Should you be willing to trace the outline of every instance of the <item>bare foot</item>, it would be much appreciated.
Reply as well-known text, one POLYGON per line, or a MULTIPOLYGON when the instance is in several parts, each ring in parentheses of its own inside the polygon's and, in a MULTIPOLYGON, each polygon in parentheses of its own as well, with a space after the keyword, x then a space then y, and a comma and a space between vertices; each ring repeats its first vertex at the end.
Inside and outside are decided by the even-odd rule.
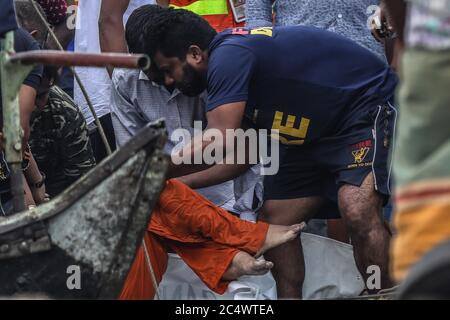
POLYGON ((302 224, 297 224, 290 226, 273 225, 272 223, 269 227, 264 244, 260 249, 255 256, 256 258, 262 255, 267 251, 273 248, 290 241, 294 240, 300 233, 300 231, 304 229, 306 225, 305 223, 300 223, 302 224))
POLYGON ((246 275, 262 275, 266 273, 273 267, 273 263, 268 261, 262 260, 258 260, 253 257, 245 252, 241 251, 236 254, 230 266, 221 278, 228 281, 235 280, 240 277, 246 275))

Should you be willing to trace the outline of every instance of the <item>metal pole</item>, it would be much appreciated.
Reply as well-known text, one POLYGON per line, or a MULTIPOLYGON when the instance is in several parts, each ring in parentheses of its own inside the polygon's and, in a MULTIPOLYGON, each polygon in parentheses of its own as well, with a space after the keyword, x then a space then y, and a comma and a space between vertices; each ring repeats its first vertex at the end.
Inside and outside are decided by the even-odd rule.
POLYGON ((65 52, 50 50, 39 50, 35 51, 29 51, 12 54, 9 58, 10 63, 20 63, 25 65, 40 64, 63 66, 82 66, 101 67, 108 66, 124 68, 146 68, 149 64, 149 59, 144 55, 117 54, 113 53, 103 54, 95 54, 79 53, 65 52))
POLYGON ((3 134, 5 141, 5 157, 9 167, 10 173, 10 181, 13 206, 15 212, 25 211, 25 205, 22 172, 22 142, 23 132, 20 121, 20 110, 19 106, 18 93, 25 77, 31 70, 32 66, 19 66, 16 70, 9 62, 9 55, 14 52, 14 32, 9 32, 1 42, 0 47, 0 67, 1 87, 3 107, 3 134))
POLYGON ((155 296, 156 300, 160 300, 159 291, 158 292, 159 287, 157 282, 155 273, 152 265, 151 260, 149 255, 147 246, 145 242, 145 235, 142 241, 142 243, 145 259, 148 270, 149 271, 152 285, 155 292, 155 296))

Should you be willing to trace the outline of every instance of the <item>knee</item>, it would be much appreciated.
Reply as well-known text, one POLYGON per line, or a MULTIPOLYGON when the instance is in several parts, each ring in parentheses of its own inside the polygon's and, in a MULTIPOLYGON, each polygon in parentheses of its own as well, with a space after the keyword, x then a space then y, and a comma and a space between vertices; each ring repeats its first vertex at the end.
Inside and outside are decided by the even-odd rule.
POLYGON ((353 205, 355 206, 345 206, 341 209, 341 213, 344 218, 345 224, 349 233, 351 236, 368 234, 372 227, 372 222, 370 218, 370 214, 363 211, 368 209, 359 207, 361 206, 353 205))
POLYGON ((277 216, 276 212, 280 210, 275 207, 277 206, 272 205, 269 203, 265 203, 258 213, 258 220, 261 221, 271 224, 282 224, 280 220, 279 213, 279 211, 277 216))

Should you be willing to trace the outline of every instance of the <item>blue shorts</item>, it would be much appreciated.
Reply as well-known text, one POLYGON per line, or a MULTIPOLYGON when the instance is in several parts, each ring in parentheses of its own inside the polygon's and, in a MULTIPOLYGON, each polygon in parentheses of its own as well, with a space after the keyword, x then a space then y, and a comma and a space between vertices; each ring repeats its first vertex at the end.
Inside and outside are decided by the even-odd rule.
POLYGON ((321 139, 308 145, 298 146, 292 146, 280 145, 280 166, 279 171, 276 175, 264 177, 264 200, 282 200, 318 196, 322 196, 330 201, 315 218, 323 218, 330 219, 341 217, 337 208, 337 192, 340 187, 345 184, 360 186, 369 173, 373 173, 375 180, 375 190, 385 198, 385 204, 388 200, 390 195, 390 183, 391 167, 389 161, 389 154, 390 148, 394 143, 395 125, 398 111, 390 104, 376 106, 373 111, 365 113, 349 127, 342 130, 334 136, 321 139))

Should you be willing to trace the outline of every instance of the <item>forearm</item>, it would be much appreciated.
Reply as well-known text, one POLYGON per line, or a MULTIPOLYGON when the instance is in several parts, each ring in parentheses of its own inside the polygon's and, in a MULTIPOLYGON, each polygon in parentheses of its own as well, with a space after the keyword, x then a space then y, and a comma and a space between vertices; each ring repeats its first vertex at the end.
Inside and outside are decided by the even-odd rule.
POLYGON ((180 182, 181 181, 193 189, 195 189, 207 187, 220 184, 230 180, 234 179, 243 174, 252 166, 250 165, 234 165, 218 164, 206 170, 185 176, 179 178, 180 182))
POLYGON ((110 52, 125 53, 128 51, 125 37, 125 32, 123 24, 123 17, 129 5, 130 0, 102 0, 100 14, 98 23, 99 25, 99 30, 100 44, 102 52, 110 52))
POLYGON ((29 139, 30 133, 30 123, 31 115, 35 107, 36 91, 35 89, 27 85, 22 85, 19 92, 19 96, 20 118, 20 122, 24 133, 23 140, 23 144, 26 145, 29 139))
POLYGON ((26 179, 31 186, 34 185, 39 182, 42 181, 43 177, 34 158, 32 154, 30 152, 28 162, 29 160, 29 164, 27 168, 24 172, 26 179))
POLYGON ((23 176, 23 182, 24 196, 25 206, 28 210, 30 207, 31 206, 36 206, 32 193, 29 186, 27 182, 27 179, 23 176))
POLYGON ((125 36, 125 32, 123 26, 122 17, 114 16, 104 16, 99 21, 99 29, 101 52, 108 52, 127 53, 128 51, 125 36))
POLYGON ((30 190, 35 203, 36 204, 40 204, 44 202, 49 201, 49 197, 46 193, 45 179, 45 175, 41 174, 37 164, 33 156, 30 151, 29 155, 29 163, 28 167, 24 172, 25 177, 27 182, 27 186, 28 186, 30 190))
POLYGON ((170 156, 168 160, 169 161, 169 165, 167 173, 167 177, 168 179, 181 177, 186 176, 200 172, 206 170, 211 167, 211 166, 204 164, 175 164, 172 162, 170 156))

